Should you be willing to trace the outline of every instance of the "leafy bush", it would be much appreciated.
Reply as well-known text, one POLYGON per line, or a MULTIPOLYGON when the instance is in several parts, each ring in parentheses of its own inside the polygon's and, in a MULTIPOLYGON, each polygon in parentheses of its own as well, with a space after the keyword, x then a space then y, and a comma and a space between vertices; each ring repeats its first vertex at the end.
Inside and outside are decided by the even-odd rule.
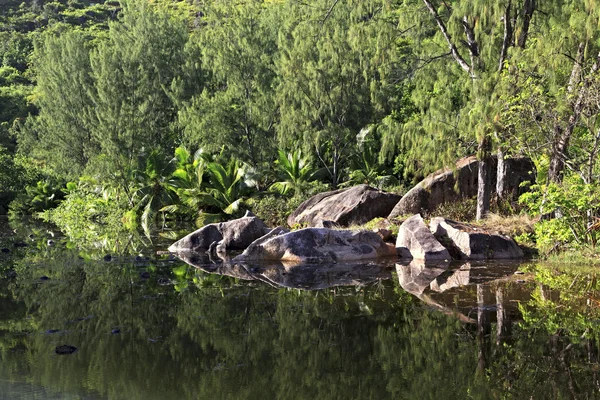
POLYGON ((544 253, 548 253, 554 250, 560 249, 564 250, 569 248, 574 249, 590 246, 595 247, 600 226, 600 187, 595 184, 585 184, 575 176, 560 184, 552 183, 548 185, 534 185, 531 191, 522 195, 519 200, 528 210, 532 216, 542 218, 535 226, 535 239, 539 250, 544 253))
POLYGON ((273 227, 278 226, 287 227, 287 218, 304 200, 304 198, 297 196, 291 198, 287 198, 279 195, 267 195, 259 199, 254 199, 250 208, 252 212, 264 222, 268 226, 273 227))
POLYGON ((64 200, 54 209, 45 211, 41 216, 45 221, 53 223, 74 242, 82 242, 89 243, 101 240, 104 234, 129 230, 123 222, 123 216, 130 210, 125 198, 114 197, 109 195, 99 187, 92 187, 85 183, 81 183, 75 188, 71 185, 71 190, 64 200))

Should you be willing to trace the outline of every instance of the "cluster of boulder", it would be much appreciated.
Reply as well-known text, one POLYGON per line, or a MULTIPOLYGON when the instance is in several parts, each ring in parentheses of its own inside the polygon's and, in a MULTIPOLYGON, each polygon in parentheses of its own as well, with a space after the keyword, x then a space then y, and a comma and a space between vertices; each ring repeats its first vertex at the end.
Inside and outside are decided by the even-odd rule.
POLYGON ((486 259, 514 259, 523 257, 523 252, 511 238, 497 233, 486 232, 480 228, 442 218, 433 218, 428 227, 419 213, 405 220, 400 227, 396 243, 387 243, 378 232, 363 230, 359 231, 314 227, 291 231, 281 228, 268 229, 260 219, 248 212, 243 218, 217 224, 210 224, 184 237, 169 248, 170 252, 215 252, 221 259, 234 262, 267 262, 271 261, 286 262, 290 265, 324 263, 332 264, 343 262, 391 257, 421 260, 426 262, 435 261, 486 259), (245 250, 230 260, 228 259, 228 250, 245 250))
MULTIPOLYGON (((283 261, 293 263, 329 263, 397 256, 424 261, 521 258, 523 253, 513 240, 503 235, 485 231, 478 227, 441 218, 433 218, 428 227, 419 213, 428 214, 442 203, 456 201, 473 196, 477 191, 477 161, 474 156, 458 160, 455 169, 444 169, 430 175, 403 196, 385 192, 363 185, 319 194, 305 201, 286 220, 291 228, 302 226, 306 228, 292 231, 279 227, 270 229, 258 218, 250 213, 236 220, 208 225, 176 242, 168 250, 172 252, 208 252, 228 261, 228 250, 244 250, 231 261, 283 261), (395 245, 384 241, 391 235, 384 228, 377 231, 355 231, 340 229, 363 224, 376 218, 392 218, 407 214, 416 214, 402 222, 395 245)), ((503 191, 521 191, 521 182, 533 179, 533 166, 528 159, 512 159, 503 163, 503 191)))

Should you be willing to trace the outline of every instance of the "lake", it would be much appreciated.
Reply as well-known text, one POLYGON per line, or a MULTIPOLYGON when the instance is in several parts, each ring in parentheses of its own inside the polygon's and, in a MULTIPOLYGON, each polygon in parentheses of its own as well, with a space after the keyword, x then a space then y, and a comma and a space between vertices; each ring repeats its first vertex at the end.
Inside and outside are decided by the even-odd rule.
POLYGON ((48 227, 37 225, 9 226, 5 219, 0 225, 0 399, 468 399, 519 399, 600 398, 600 372, 598 338, 600 331, 600 293, 594 269, 583 266, 566 270, 537 263, 468 263, 432 266, 397 261, 309 266, 215 264, 200 254, 183 260, 161 253, 171 240, 136 243, 99 243, 84 250, 48 227))

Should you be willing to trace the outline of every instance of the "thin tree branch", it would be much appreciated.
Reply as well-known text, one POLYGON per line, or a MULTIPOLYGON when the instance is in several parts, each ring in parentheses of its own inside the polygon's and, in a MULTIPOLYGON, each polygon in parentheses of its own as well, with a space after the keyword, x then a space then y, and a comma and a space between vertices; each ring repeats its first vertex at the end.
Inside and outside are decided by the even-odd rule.
POLYGON ((431 1, 427 0, 423 0, 424 3, 436 22, 450 49, 450 52, 455 60, 463 70, 467 72, 472 78, 476 78, 471 67, 460 54, 449 33, 445 24, 437 12, 431 1))
POLYGON ((339 2, 341 0, 335 0, 334 2, 329 9, 321 22, 323 25, 330 16, 332 12, 335 7, 339 2))

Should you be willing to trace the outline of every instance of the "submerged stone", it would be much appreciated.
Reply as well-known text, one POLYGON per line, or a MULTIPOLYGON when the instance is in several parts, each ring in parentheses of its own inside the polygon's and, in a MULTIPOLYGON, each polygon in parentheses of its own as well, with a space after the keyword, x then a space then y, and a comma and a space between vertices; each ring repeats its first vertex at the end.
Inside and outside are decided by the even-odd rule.
POLYGON ((55 353, 59 355, 66 355, 73 354, 76 350, 77 352, 77 347, 70 345, 59 345, 61 346, 57 346, 55 350, 55 353))

